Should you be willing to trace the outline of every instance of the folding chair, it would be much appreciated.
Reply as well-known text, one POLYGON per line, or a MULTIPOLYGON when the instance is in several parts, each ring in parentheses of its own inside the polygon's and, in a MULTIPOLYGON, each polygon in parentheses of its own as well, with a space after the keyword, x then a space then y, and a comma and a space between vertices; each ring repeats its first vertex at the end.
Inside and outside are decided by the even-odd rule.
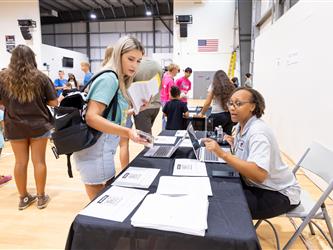
MULTIPOLYGON (((306 151, 294 168, 292 173, 296 174, 297 170, 301 167, 310 171, 323 179, 328 185, 327 187, 317 201, 313 200, 307 192, 302 189, 301 198, 301 204, 296 208, 284 215, 290 219, 296 230, 283 249, 289 249, 297 238, 300 237, 307 248, 309 248, 307 243, 302 233, 305 227, 308 225, 313 236, 315 233, 312 225, 315 225, 327 241, 333 250, 333 228, 324 202, 333 190, 333 152, 319 144, 314 142, 306 151), (331 239, 327 236, 319 226, 312 219, 320 219, 325 220, 329 233, 331 239), (293 218, 298 218, 302 220, 302 223, 298 226, 294 223, 293 218)), ((274 226, 267 220, 265 220, 273 229, 277 242, 277 247, 279 250, 279 240, 274 226)), ((262 221, 260 219, 255 225, 256 229, 262 221)))

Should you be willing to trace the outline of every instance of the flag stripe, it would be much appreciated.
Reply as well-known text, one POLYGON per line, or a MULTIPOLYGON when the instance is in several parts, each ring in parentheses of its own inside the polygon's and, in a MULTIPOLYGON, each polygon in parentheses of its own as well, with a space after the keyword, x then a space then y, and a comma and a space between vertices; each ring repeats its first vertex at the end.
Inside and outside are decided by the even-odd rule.
POLYGON ((217 52, 218 50, 218 39, 199 39, 198 42, 198 52, 217 52))

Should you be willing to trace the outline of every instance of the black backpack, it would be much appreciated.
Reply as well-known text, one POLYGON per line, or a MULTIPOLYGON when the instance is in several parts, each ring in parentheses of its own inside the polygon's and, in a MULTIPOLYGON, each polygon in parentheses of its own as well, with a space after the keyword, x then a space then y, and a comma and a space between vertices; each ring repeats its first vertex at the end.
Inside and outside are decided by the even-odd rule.
MULTIPOLYGON (((82 90, 70 93, 62 100, 59 106, 54 108, 54 124, 55 130, 52 134, 52 139, 55 146, 52 149, 56 156, 64 154, 67 155, 67 162, 68 174, 71 179, 73 177, 70 157, 74 151, 76 152, 94 145, 102 134, 103 133, 88 126, 85 120, 85 116, 87 105, 85 89, 92 84, 95 79, 104 73, 108 72, 112 72, 117 76, 115 72, 111 70, 105 70, 94 75, 82 90)), ((103 113, 103 117, 106 118, 112 107, 112 121, 114 121, 116 116, 118 98, 117 98, 119 86, 113 98, 108 106, 103 113)))

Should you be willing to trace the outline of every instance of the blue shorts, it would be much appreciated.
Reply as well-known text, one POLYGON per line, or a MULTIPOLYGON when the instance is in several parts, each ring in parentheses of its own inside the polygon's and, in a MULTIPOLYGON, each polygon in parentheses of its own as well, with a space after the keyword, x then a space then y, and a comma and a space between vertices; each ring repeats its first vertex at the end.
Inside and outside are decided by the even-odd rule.
POLYGON ((82 180, 84 184, 91 185, 105 184, 108 180, 115 176, 115 171, 114 156, 119 143, 119 136, 103 133, 96 143, 90 147, 74 153, 73 156, 76 164, 76 168, 79 172, 82 180))

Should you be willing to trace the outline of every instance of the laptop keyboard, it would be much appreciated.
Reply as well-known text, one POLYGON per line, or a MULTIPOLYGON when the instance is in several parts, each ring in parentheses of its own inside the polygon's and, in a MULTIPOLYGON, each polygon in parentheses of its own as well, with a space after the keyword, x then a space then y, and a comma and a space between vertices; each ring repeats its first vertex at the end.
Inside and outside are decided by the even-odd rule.
POLYGON ((156 152, 155 151, 154 156, 167 156, 168 154, 172 149, 172 147, 168 146, 160 146, 156 152))
POLYGON ((212 152, 209 151, 205 149, 205 161, 218 161, 218 157, 212 152))

